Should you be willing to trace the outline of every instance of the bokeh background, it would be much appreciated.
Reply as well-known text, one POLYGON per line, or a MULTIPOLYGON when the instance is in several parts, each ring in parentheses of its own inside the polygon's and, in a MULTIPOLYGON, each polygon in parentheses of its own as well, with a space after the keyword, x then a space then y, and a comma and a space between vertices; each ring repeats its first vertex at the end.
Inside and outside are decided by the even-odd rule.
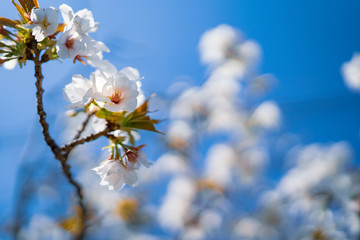
MULTIPOLYGON (((302 143, 344 141, 350 142, 356 159, 360 156, 359 130, 360 126, 360 95, 349 90, 345 87, 340 71, 342 63, 349 60, 354 52, 360 51, 360 2, 355 0, 339 1, 335 0, 301 1, 271 0, 185 0, 179 1, 157 0, 89 0, 77 1, 39 0, 42 7, 53 6, 57 7, 63 3, 69 4, 75 11, 85 8, 92 10, 96 21, 101 23, 99 31, 92 35, 97 40, 103 41, 113 52, 104 56, 120 69, 128 65, 138 68, 144 77, 143 88, 148 97, 151 94, 166 95, 168 87, 179 79, 195 85, 203 82, 206 76, 206 67, 199 62, 198 43, 203 32, 220 24, 225 23, 240 29, 247 38, 257 41, 263 49, 263 55, 261 69, 262 73, 272 73, 277 79, 274 88, 266 97, 278 102, 283 114, 282 130, 297 135, 302 143)), ((12 210, 16 188, 16 181, 19 164, 32 150, 37 151, 45 146, 39 138, 35 143, 31 136, 40 130, 37 122, 33 65, 29 62, 21 71, 17 68, 11 72, 0 67, 0 99, 1 107, 0 130, 0 219, 4 219, 12 210)), ((74 65, 69 61, 47 63, 44 68, 46 96, 45 108, 51 113, 65 111, 63 107, 67 104, 61 97, 62 88, 71 81, 71 76, 76 73, 88 76, 93 69, 78 64, 74 65)), ((0 17, 17 18, 15 10, 10 0, 1 0, 0 17)))

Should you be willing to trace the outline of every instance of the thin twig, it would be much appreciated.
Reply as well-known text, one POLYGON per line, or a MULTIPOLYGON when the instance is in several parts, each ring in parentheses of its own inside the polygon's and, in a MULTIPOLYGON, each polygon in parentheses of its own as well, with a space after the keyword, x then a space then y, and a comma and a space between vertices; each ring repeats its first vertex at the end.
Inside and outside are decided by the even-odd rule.
POLYGON ((111 129, 107 128, 102 131, 82 138, 77 139, 67 144, 60 148, 65 155, 69 153, 75 146, 98 139, 99 137, 104 136, 109 132, 111 131, 109 130, 111 129))
POLYGON ((88 123, 91 118, 95 113, 96 112, 93 112, 88 114, 86 119, 85 120, 82 124, 80 129, 78 131, 73 140, 75 140, 79 138, 80 138, 81 135, 84 131, 88 123))

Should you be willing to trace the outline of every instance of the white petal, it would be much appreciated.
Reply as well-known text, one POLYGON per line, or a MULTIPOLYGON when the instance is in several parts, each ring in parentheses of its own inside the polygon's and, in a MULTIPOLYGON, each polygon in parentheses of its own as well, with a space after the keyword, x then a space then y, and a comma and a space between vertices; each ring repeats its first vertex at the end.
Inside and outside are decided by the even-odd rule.
POLYGON ((95 93, 101 92, 103 88, 107 81, 107 79, 105 75, 102 71, 98 70, 97 70, 91 74, 90 79, 92 85, 95 93))
POLYGON ((33 8, 31 12, 30 17, 31 21, 35 23, 40 21, 44 20, 44 19, 46 15, 46 13, 44 8, 39 9, 33 8))
POLYGON ((146 155, 143 151, 140 150, 138 153, 138 159, 141 163, 143 165, 148 168, 153 165, 153 163, 148 161, 146 155))
POLYGON ((65 24, 69 24, 72 20, 74 16, 74 14, 72 8, 70 6, 66 4, 62 4, 59 8, 61 12, 65 24))
POLYGON ((127 169, 121 165, 120 164, 121 172, 123 175, 125 181, 128 185, 133 186, 137 181, 137 175, 135 171, 127 169))
POLYGON ((91 88, 89 89, 88 89, 84 96, 82 102, 83 100, 84 105, 86 105, 90 104, 93 98, 93 92, 91 88))
POLYGON ((57 9, 53 7, 50 7, 45 9, 47 20, 48 22, 52 24, 56 24, 57 25, 58 18, 59 12, 57 9))
POLYGON ((109 99, 109 98, 104 96, 99 93, 95 93, 94 96, 93 96, 96 101, 105 102, 111 101, 109 99))
POLYGON ((121 68, 120 72, 125 74, 128 78, 130 80, 136 81, 140 80, 140 75, 138 70, 134 68, 130 67, 126 67, 122 69, 121 68))

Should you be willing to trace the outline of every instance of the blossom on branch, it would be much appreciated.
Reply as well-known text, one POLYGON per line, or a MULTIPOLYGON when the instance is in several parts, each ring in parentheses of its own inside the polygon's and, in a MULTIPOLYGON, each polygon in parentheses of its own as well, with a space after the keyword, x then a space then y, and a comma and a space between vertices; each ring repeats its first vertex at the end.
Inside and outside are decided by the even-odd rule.
POLYGON ((107 160, 97 167, 92 169, 94 171, 99 175, 100 175, 101 179, 100 185, 106 186, 106 184, 109 188, 109 190, 116 190, 120 189, 126 184, 132 186, 136 183, 137 179, 137 175, 135 171, 127 169, 120 161, 119 159, 114 159, 110 160, 107 160))
POLYGON ((91 169, 96 172, 101 178, 100 185, 107 186, 109 187, 109 190, 117 190, 122 188, 126 184, 133 186, 136 184, 138 178, 136 170, 138 170, 140 167, 142 165, 148 168, 153 164, 148 161, 146 155, 141 149, 143 146, 138 147, 124 150, 126 151, 124 155, 121 159, 118 158, 106 160, 100 164, 100 166, 91 169))
POLYGON ((110 51, 103 42, 95 40, 88 35, 90 33, 97 32, 99 24, 95 22, 91 11, 87 9, 83 9, 75 13, 70 6, 63 4, 59 7, 64 21, 65 26, 63 35, 61 36, 57 45, 57 52, 60 58, 64 59, 69 58, 73 60, 73 61, 78 60, 84 63, 84 59, 92 66, 100 69, 103 71, 113 70, 114 69, 110 63, 103 59, 103 52, 110 52, 110 51))
POLYGON ((84 35, 89 33, 96 32, 98 29, 99 23, 95 22, 91 11, 87 9, 83 9, 75 13, 74 12, 72 8, 66 4, 62 4, 59 8, 61 12, 64 22, 67 26, 67 29, 74 28, 75 28, 77 32, 81 35, 84 35))
POLYGON ((64 98, 70 102, 72 103, 67 107, 72 108, 81 108, 91 103, 91 102, 93 98, 93 91, 92 84, 89 80, 78 74, 74 75, 72 79, 72 83, 66 85, 64 89, 63 90, 63 94, 64 98))
POLYGON ((58 10, 53 7, 49 7, 47 8, 43 8, 39 9, 33 8, 31 11, 30 19, 34 23, 29 26, 28 27, 33 30, 32 31, 32 35, 36 37, 34 38, 39 42, 43 41, 45 37, 52 35, 55 33, 58 26, 58 10))
POLYGON ((125 111, 132 111, 139 105, 138 103, 144 98, 141 89, 140 76, 137 70, 131 67, 127 67, 114 74, 104 72, 97 70, 93 73, 91 75, 89 80, 80 75, 74 75, 71 83, 65 86, 63 93, 65 99, 72 103, 68 106, 71 108, 81 108, 90 104, 94 99, 100 105, 112 112, 125 111))
POLYGON ((58 56, 62 59, 70 58, 71 59, 75 61, 76 57, 86 49, 86 45, 81 37, 77 32, 70 29, 69 29, 62 34, 59 39, 56 47, 58 56))
POLYGON ((140 146, 131 150, 127 150, 123 157, 123 160, 128 168, 134 170, 138 170, 140 167, 142 165, 148 168, 153 165, 152 164, 152 163, 148 161, 146 155, 141 149, 142 148, 145 146, 143 145, 141 146, 140 146))
POLYGON ((97 96, 96 100, 106 102, 104 106, 107 110, 115 112, 118 111, 133 111, 137 106, 137 96, 139 95, 139 91, 137 90, 137 86, 135 81, 129 79, 127 75, 121 72, 118 72, 109 78, 102 90, 101 96, 97 96))

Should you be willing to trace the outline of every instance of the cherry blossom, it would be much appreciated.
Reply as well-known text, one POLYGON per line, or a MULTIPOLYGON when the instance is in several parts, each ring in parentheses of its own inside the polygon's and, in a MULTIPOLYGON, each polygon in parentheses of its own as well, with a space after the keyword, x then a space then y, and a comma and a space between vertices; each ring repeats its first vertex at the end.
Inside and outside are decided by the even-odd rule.
POLYGON ((116 190, 120 189, 126 184, 132 186, 136 183, 137 179, 137 175, 135 171, 127 168, 121 163, 119 159, 110 159, 112 160, 107 160, 103 162, 100 166, 97 167, 92 169, 94 171, 99 175, 100 175, 101 179, 100 185, 107 186, 108 186, 109 190, 116 190))
POLYGON ((81 39, 85 47, 78 53, 78 56, 81 60, 81 58, 85 58, 87 62, 88 63, 92 66, 97 68, 103 71, 113 71, 113 67, 112 69, 111 66, 112 64, 105 60, 103 60, 103 52, 110 52, 110 51, 104 43, 100 41, 97 41, 92 38, 88 36, 82 36, 81 39))
POLYGON ((350 88, 357 91, 360 91, 360 55, 359 53, 355 53, 350 61, 343 64, 342 67, 342 73, 345 80, 346 85, 350 88))
POLYGON ((59 39, 56 46, 57 52, 60 58, 63 59, 69 58, 73 60, 81 53, 86 49, 86 46, 83 40, 77 32, 70 29, 69 29, 62 34, 59 39))
POLYGON ((72 8, 66 4, 63 4, 59 7, 65 24, 67 24, 67 29, 74 28, 75 28, 79 35, 84 35, 89 33, 96 32, 98 29, 99 24, 94 21, 93 15, 91 11, 87 9, 83 9, 75 13, 74 12, 72 8))
POLYGON ((168 186, 167 193, 163 199, 163 203, 160 209, 159 208, 158 216, 160 224, 172 230, 177 230, 183 227, 189 215, 189 211, 191 206, 191 202, 196 194, 196 186, 191 178, 182 176, 173 179, 168 186))
POLYGON ((116 73, 112 74, 98 70, 92 73, 89 80, 80 75, 75 75, 71 83, 65 86, 63 93, 65 99, 72 103, 68 106, 71 108, 80 108, 89 105, 94 100, 96 100, 97 104, 102 106, 110 111, 132 111, 140 104, 138 104, 144 97, 141 88, 139 73, 135 68, 127 67, 116 73))
POLYGON ((90 104, 93 98, 93 95, 92 82, 80 75, 74 75, 72 79, 72 83, 66 85, 64 89, 63 90, 63 94, 64 98, 70 102, 72 103, 67 107, 72 108, 80 108, 90 104))
POLYGON ((256 108, 250 119, 252 121, 262 127, 265 128, 269 129, 278 128, 280 124, 280 114, 281 116, 280 110, 276 103, 272 101, 267 101, 265 102, 264 102, 256 108))
POLYGON ((137 96, 139 95, 139 91, 137 90, 137 86, 135 81, 130 80, 127 75, 121 72, 117 72, 117 73, 110 77, 103 87, 101 94, 102 96, 98 96, 96 100, 102 101, 106 102, 104 106, 107 110, 112 111, 131 111, 135 109, 137 105, 137 96))
MULTIPOLYGON (((149 168, 153 164, 148 161, 145 153, 141 149, 145 146, 143 145, 138 147, 134 147, 130 149, 124 148, 124 155, 120 158, 119 156, 114 159, 110 159, 103 162, 97 167, 93 169, 97 174, 101 176, 101 185, 108 185, 110 190, 120 189, 126 184, 133 186, 137 181, 137 170, 142 166, 149 168)), ((114 147, 117 148, 117 146, 114 147)))
POLYGON ((28 26, 28 27, 32 29, 32 35, 36 37, 34 38, 39 42, 43 41, 45 37, 49 36, 55 33, 58 26, 58 10, 53 7, 49 7, 47 8, 43 8, 39 9, 33 8, 30 15, 30 18, 33 23, 32 25, 28 26))
POLYGON ((221 25, 203 34, 200 42, 199 47, 201 54, 202 61, 205 63, 217 63, 221 62, 225 59, 230 55, 232 51, 234 46, 241 40, 241 37, 237 31, 233 28, 227 25, 221 25))
POLYGON ((146 155, 141 149, 144 145, 131 150, 129 150, 124 154, 123 159, 127 168, 133 170, 138 170, 140 167, 142 165, 148 168, 153 165, 152 164, 152 163, 148 161, 146 155))
POLYGON ((65 25, 64 34, 60 38, 57 48, 58 55, 63 59, 70 58, 74 60, 79 60, 83 62, 85 60, 92 66, 102 70, 103 71, 111 71, 114 69, 110 63, 103 59, 103 52, 110 52, 110 51, 103 42, 94 40, 87 34, 97 31, 99 24, 95 22, 91 11, 87 9, 83 9, 75 13, 73 11, 71 7, 65 4, 61 4, 60 9, 65 25))

